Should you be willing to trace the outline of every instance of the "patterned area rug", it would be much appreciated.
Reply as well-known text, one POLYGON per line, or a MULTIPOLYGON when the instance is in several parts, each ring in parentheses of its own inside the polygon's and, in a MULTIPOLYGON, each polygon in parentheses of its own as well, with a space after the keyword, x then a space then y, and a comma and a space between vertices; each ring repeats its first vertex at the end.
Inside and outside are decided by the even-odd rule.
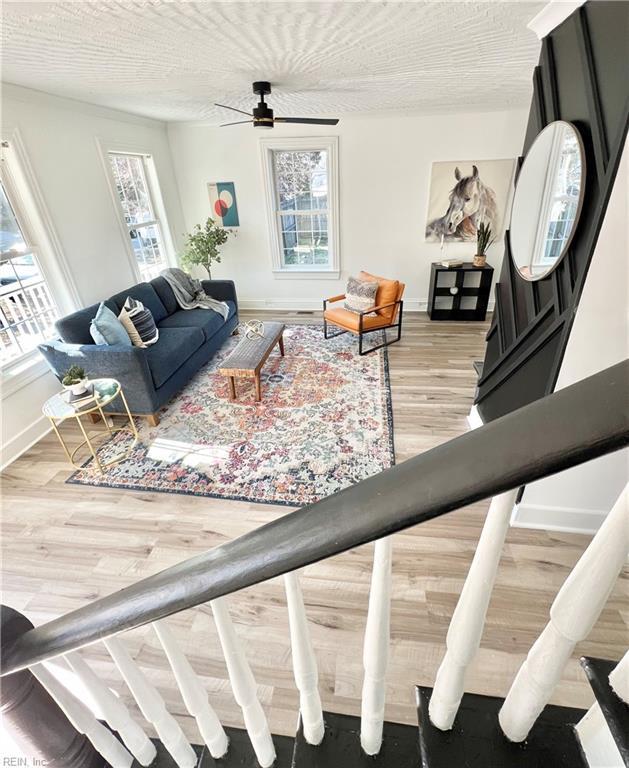
MULTIPOLYGON (((184 390, 160 412, 160 426, 150 428, 144 419, 138 423, 140 438, 130 458, 99 475, 91 459, 68 479, 69 483, 206 496, 296 506, 314 502, 393 465, 394 459, 390 385, 386 349, 362 357, 358 356, 356 339, 348 334, 326 341, 319 326, 288 326, 284 332, 285 358, 274 348, 262 371, 262 402, 256 404, 253 381, 237 380, 238 401, 228 400, 228 380, 216 372, 222 359, 234 348, 240 337, 231 337, 215 358, 195 375, 184 390)), ((123 431, 104 444, 100 453, 105 460, 121 453, 129 436, 123 431)))

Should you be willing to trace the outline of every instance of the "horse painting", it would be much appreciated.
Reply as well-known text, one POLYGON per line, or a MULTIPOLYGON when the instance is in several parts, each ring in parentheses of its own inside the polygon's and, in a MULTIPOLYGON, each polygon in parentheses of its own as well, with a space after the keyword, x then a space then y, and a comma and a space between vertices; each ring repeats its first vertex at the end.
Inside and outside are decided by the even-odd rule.
POLYGON ((456 183, 449 193, 449 204, 444 215, 431 220, 426 227, 426 240, 434 240, 461 241, 468 241, 475 240, 478 225, 483 221, 490 226, 493 232, 498 232, 499 217, 495 191, 481 180, 477 166, 472 164, 472 173, 468 176, 463 176, 458 166, 454 170, 456 183))

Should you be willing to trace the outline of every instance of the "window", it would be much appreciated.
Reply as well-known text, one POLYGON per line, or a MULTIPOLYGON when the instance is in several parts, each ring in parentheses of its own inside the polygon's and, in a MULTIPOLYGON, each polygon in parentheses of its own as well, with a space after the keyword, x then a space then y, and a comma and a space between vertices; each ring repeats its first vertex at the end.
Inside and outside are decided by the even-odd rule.
POLYGON ((0 365, 5 366, 35 349, 38 344, 54 335, 54 323, 59 314, 41 269, 36 248, 17 214, 16 207, 17 196, 11 200, 10 183, 3 174, 0 191, 0 365))
POLYGON ((311 273, 315 276, 338 276, 339 266, 337 227, 337 139, 275 139, 262 141, 263 163, 267 180, 267 200, 274 271, 285 275, 311 273))
POLYGON ((108 152, 109 160, 126 227, 130 240, 133 253, 141 279, 145 281, 153 279, 165 268, 169 266, 164 238, 165 229, 157 213, 155 189, 151 189, 151 185, 148 180, 153 174, 153 169, 149 167, 150 159, 148 155, 108 152))
POLYGON ((571 234, 579 202, 581 171, 581 156, 577 135, 571 129, 564 129, 555 135, 546 172, 545 190, 540 213, 535 247, 533 251, 534 258, 531 268, 532 275, 543 273, 556 262, 571 234))
POLYGON ((560 153, 555 152, 555 157, 558 168, 554 175, 554 186, 549 203, 548 226, 544 256, 544 264, 549 265, 554 264, 570 235, 578 207, 581 175, 581 167, 580 150, 576 134, 572 131, 563 131, 560 153))

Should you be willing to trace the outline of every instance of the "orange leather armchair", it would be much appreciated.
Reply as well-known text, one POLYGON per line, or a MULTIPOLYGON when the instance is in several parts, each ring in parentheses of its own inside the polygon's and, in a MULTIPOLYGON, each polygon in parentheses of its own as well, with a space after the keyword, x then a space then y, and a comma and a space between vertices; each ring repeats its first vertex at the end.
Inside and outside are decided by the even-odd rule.
POLYGON ((345 293, 323 300, 323 313, 324 335, 326 339, 332 338, 346 332, 352 333, 358 336, 359 342, 359 354, 363 355, 399 341, 401 337, 403 303, 402 298, 406 284, 396 281, 362 272, 358 276, 360 280, 378 281, 378 286, 374 306, 361 312, 353 312, 340 307, 329 309, 328 305, 345 299, 345 293), (385 342, 367 350, 363 350, 363 336, 376 331, 384 331, 385 342), (397 328, 397 337, 386 341, 386 328, 397 328), (327 328, 329 323, 341 328, 340 332, 329 334, 327 328))

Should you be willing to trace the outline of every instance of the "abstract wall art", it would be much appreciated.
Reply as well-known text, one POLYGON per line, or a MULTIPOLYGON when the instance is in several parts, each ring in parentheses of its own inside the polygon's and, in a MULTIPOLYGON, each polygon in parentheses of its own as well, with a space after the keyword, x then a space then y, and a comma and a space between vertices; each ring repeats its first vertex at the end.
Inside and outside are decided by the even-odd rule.
POLYGON ((218 225, 226 227, 239 227, 239 217, 236 199, 235 186, 233 182, 216 182, 214 183, 208 183, 208 194, 211 207, 211 216, 218 225))

